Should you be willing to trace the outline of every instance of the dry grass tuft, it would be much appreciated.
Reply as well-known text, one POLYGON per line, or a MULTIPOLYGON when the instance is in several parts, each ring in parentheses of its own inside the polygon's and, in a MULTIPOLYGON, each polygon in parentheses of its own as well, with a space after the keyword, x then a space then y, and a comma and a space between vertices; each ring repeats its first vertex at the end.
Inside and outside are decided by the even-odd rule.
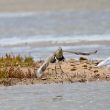
POLYGON ((37 64, 36 64, 31 56, 27 57, 23 57, 19 55, 15 56, 14 56, 7 54, 5 56, 0 58, 0 78, 21 78, 19 79, 25 78, 29 78, 36 77, 32 74, 34 73, 29 69, 26 70, 28 71, 23 71, 24 66, 25 67, 28 68, 32 68, 36 67, 37 64))
POLYGON ((36 65, 36 64, 31 56, 25 57, 23 57, 19 55, 15 56, 8 54, 7 53, 4 57, 0 57, 0 67, 14 66, 19 66, 24 67, 31 66, 32 67, 36 65))

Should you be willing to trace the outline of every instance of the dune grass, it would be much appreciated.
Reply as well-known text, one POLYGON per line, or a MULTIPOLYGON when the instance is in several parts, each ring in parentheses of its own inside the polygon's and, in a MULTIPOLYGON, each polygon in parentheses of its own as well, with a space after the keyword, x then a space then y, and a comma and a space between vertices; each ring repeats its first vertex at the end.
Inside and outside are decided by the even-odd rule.
POLYGON ((36 67, 36 63, 31 56, 25 57, 23 57, 19 55, 15 56, 8 54, 4 55, 6 56, 0 57, 0 78, 30 78, 35 77, 32 72, 31 69, 31 68, 35 68, 36 67), (24 72, 21 68, 25 68, 26 66, 27 70, 27 71, 24 72))
POLYGON ((4 57, 0 57, 0 67, 4 67, 13 66, 19 66, 24 67, 31 66, 32 67, 36 65, 36 64, 31 56, 26 57, 28 56, 23 57, 19 55, 15 56, 13 54, 13 56, 9 54, 6 54, 4 57))

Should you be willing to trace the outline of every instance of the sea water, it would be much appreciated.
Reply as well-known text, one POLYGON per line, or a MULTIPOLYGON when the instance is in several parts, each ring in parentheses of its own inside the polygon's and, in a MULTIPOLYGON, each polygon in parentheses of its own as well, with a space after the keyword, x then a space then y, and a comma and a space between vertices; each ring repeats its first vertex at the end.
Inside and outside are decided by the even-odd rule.
MULTIPOLYGON (((110 41, 110 24, 109 26, 110 18, 110 12, 109 10, 105 10, 99 11, 101 10, 95 11, 91 10, 73 11, 69 10, 67 11, 53 11, 23 12, 0 13, 0 56, 4 55, 7 53, 11 54, 30 55, 34 57, 36 59, 43 59, 45 58, 53 52, 60 46, 64 49, 69 50, 89 51, 98 50, 98 54, 94 56, 90 57, 94 59, 100 58, 98 59, 103 59, 109 56, 110 54, 109 50, 110 48, 106 42, 104 41, 110 41), (87 41, 85 42, 92 41, 99 41, 103 42, 103 46, 101 43, 90 44, 89 43, 85 45, 83 42, 87 41)), ((73 58, 78 56, 66 54, 67 59, 68 58, 72 57, 73 58)))
POLYGON ((110 82, 106 82, 102 81, 104 82, 99 82, 83 83, 65 84, 47 84, 41 85, 43 84, 33 85, 26 85, 18 86, 20 85, 9 87, 0 87, 0 110, 41 110, 82 110, 109 110, 110 108, 110 82))

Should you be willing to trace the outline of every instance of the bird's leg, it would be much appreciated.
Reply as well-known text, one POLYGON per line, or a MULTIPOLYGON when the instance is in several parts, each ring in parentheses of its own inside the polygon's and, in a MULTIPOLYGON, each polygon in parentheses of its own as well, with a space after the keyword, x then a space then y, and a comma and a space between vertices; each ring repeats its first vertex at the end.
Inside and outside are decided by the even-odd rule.
POLYGON ((50 69, 52 68, 47 68, 48 73, 46 74, 50 75, 50 69))
POLYGON ((48 69, 48 73, 49 75, 53 74, 53 69, 51 65, 49 68, 48 66, 48 68, 47 71, 48 69))
POLYGON ((55 68, 56 67, 52 68, 52 74, 56 73, 55 72, 55 68))
POLYGON ((61 71, 61 76, 63 80, 63 73, 64 73, 59 62, 58 63, 59 68, 61 71))
POLYGON ((57 66, 56 68, 57 65, 55 63, 55 70, 56 78, 58 76, 57 73, 57 66))
POLYGON ((50 69, 51 69, 51 74, 54 74, 53 64, 50 69))
POLYGON ((52 69, 52 75, 54 73, 54 69, 52 67, 51 71, 52 69))
POLYGON ((64 73, 61 67, 60 63, 58 63, 59 67, 59 69, 60 69, 62 73, 64 73))
POLYGON ((49 75, 49 72, 50 68, 47 68, 48 72, 49 75))

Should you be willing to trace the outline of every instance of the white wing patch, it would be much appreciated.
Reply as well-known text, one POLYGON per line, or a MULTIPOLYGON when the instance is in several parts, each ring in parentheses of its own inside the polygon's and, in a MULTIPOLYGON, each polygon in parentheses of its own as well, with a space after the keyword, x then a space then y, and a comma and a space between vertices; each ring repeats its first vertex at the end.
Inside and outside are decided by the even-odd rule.
POLYGON ((36 76, 39 78, 44 74, 44 72, 48 66, 50 62, 51 57, 52 56, 48 57, 45 61, 40 67, 39 69, 35 71, 36 76))
POLYGON ((110 65, 110 57, 106 59, 101 62, 96 66, 100 67, 106 66, 109 67, 110 65))
POLYGON ((48 67, 49 63, 43 63, 43 65, 35 72, 37 77, 41 77, 46 69, 48 67))

